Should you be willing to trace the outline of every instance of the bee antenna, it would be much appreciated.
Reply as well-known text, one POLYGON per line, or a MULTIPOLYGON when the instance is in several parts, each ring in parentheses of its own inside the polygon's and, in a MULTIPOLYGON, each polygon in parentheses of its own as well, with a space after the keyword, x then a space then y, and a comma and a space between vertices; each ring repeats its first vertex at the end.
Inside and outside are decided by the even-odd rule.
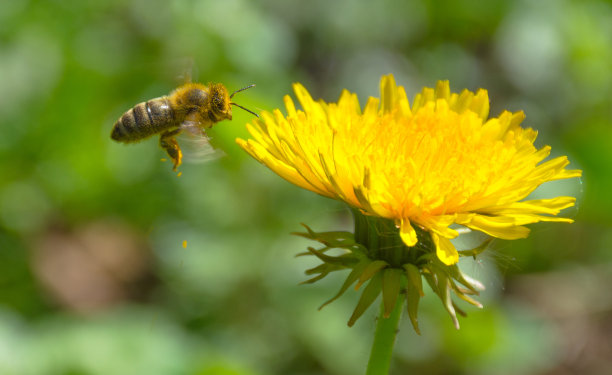
POLYGON ((235 91, 230 95, 230 99, 237 93, 245 90, 256 86, 255 84, 251 84, 251 85, 244 87, 235 91))
MULTIPOLYGON (((258 118, 260 117, 257 114, 250 110, 236 103, 232 102, 230 102, 230 104, 238 107, 252 114, 258 118)), ((251 87, 255 85, 252 85, 248 87, 251 87)), ((237 91, 242 91, 243 89, 239 90, 237 91)))

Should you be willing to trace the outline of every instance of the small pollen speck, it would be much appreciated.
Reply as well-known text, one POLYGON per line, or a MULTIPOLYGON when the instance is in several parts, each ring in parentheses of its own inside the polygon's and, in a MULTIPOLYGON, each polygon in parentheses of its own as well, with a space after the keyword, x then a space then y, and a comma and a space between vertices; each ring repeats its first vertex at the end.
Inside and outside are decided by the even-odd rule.
POLYGON ((177 177, 181 177, 182 173, 183 172, 179 172, 177 175, 177 177))
POLYGON ((160 160, 161 162, 165 162, 168 160, 165 158, 161 158, 160 160))
POLYGON ((185 248, 187 247, 187 242, 185 239, 182 243, 182 247, 185 248))

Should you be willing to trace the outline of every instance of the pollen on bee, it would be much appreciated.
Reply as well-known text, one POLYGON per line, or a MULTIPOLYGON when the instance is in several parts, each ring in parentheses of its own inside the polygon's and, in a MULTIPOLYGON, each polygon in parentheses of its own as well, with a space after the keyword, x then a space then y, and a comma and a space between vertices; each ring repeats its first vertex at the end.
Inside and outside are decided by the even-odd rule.
POLYGON ((185 239, 182 243, 182 247, 185 248, 187 247, 187 242, 185 239))

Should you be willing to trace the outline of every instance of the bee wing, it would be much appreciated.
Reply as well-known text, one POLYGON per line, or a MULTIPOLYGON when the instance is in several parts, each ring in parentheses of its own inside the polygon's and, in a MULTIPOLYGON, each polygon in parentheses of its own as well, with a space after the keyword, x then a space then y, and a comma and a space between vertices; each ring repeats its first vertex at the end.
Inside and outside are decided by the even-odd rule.
POLYGON ((198 75, 197 68, 195 64, 194 59, 190 57, 182 59, 182 72, 178 77, 183 84, 193 82, 194 76, 197 80, 198 75))
POLYGON ((210 139, 204 131, 200 127, 198 123, 193 121, 187 121, 181 124, 180 128, 183 132, 177 138, 183 152, 183 160, 188 163, 201 163, 213 160, 224 156, 223 152, 214 148, 210 143, 210 139))

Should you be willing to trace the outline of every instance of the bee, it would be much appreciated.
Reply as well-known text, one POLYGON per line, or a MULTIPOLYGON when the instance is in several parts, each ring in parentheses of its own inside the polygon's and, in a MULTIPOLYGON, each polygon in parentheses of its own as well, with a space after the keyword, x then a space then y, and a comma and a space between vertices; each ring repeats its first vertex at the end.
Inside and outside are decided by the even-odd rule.
POLYGON ((205 130, 210 128, 219 121, 232 119, 232 106, 236 106, 258 117, 257 114, 231 101, 235 94, 255 86, 254 84, 245 87, 235 91, 230 95, 224 85, 220 83, 210 83, 206 85, 198 83, 187 83, 172 91, 169 95, 156 98, 137 104, 122 115, 114 125, 110 137, 117 142, 128 143, 138 142, 157 134, 160 135, 159 146, 164 149, 172 161, 174 172, 181 164, 183 154, 175 137, 186 130, 190 132, 205 136, 205 130))

